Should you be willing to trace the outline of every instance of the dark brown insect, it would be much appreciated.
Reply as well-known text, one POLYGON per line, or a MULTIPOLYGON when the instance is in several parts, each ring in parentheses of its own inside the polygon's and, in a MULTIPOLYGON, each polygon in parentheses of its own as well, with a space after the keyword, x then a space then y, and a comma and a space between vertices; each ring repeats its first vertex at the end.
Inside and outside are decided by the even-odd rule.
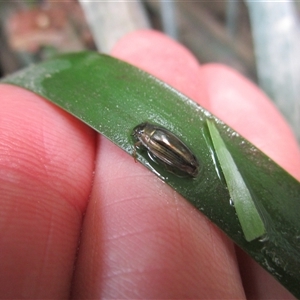
POLYGON ((136 142, 135 144, 134 157, 136 152, 136 148, 140 148, 142 147, 146 148, 151 159, 163 164, 167 170, 179 176, 189 176, 196 177, 199 172, 199 164, 197 159, 193 153, 189 149, 180 139, 168 130, 160 126, 154 125, 146 122, 135 127, 132 134, 136 142))

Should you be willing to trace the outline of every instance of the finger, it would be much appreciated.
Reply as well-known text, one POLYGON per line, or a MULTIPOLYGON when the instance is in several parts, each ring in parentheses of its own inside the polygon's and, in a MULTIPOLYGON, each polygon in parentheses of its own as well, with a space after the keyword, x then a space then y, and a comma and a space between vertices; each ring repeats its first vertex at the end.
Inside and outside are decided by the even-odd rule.
POLYGON ((81 123, 35 94, 17 87, 6 85, 0 85, 1 100, 0 121, 0 225, 0 295, 4 298, 19 299, 23 298, 34 299, 52 299, 67 298, 69 295, 75 257, 83 212, 88 198, 91 184, 95 149, 95 136, 94 132, 81 123))
POLYGON ((152 31, 143 31, 143 33, 138 35, 138 39, 136 39, 137 35, 130 35, 119 41, 112 53, 115 56, 144 70, 162 80, 196 101, 204 107, 209 107, 209 99, 205 85, 205 78, 199 70, 199 64, 195 57, 183 46, 179 44, 176 44, 166 38, 166 37, 152 31), (154 37, 160 40, 153 40, 154 37), (167 45, 167 49, 163 47, 167 45), (165 45, 166 40, 168 44, 165 45), (157 42, 160 44, 153 44, 157 42))
MULTIPOLYGON (((264 93, 251 83, 236 72, 227 67, 213 64, 202 67, 202 73, 205 78, 207 89, 210 99, 210 110, 224 121, 235 129, 278 163, 296 178, 300 179, 300 157, 298 145, 291 130, 281 115, 264 93)), ((238 250, 240 264, 247 297, 251 299, 293 299, 293 296, 288 292, 272 277, 247 255, 238 250)))
MULTIPOLYGON (((120 150, 105 139, 101 138, 98 152, 94 185, 84 223, 77 267, 76 265, 73 296, 79 298, 136 298, 140 299, 157 298, 219 298, 242 299, 244 294, 241 283, 232 243, 202 215, 175 192, 140 165, 134 163, 134 159, 120 150)), ((151 31, 135 33, 125 38, 114 49, 113 54, 154 73, 188 95, 206 103, 205 93, 199 92, 197 78, 201 78, 197 61, 181 46, 160 34, 151 31)))
POLYGON ((290 128, 282 116, 270 100, 262 91, 249 81, 244 78, 236 72, 225 66, 214 64, 202 66, 202 73, 210 100, 210 107, 211 112, 235 129, 289 172, 300 181, 300 154, 297 142, 290 128))

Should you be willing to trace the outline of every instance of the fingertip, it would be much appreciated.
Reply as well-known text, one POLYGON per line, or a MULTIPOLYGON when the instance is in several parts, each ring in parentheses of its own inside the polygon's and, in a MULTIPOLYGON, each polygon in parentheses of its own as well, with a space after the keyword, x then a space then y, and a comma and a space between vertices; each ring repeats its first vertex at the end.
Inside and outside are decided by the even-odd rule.
POLYGON ((37 95, 33 93, 15 86, 0 84, 1 103, 0 118, 0 202, 1 207, 0 230, 1 234, 0 245, 1 250, 0 263, 0 294, 6 298, 65 298, 69 296, 70 286, 83 212, 87 203, 91 184, 95 150, 94 148, 95 134, 89 129, 69 115, 37 95))
MULTIPOLYGON (((115 147, 112 143, 101 137, 99 152, 97 158, 94 183, 82 233, 82 242, 78 257, 75 275, 75 293, 79 297, 103 297, 156 298, 162 295, 169 297, 214 297, 243 298, 243 293, 233 249, 231 242, 217 229, 213 230, 211 223, 173 191, 139 165, 134 168, 134 160, 115 147), (223 282, 216 288, 214 283, 215 279, 223 282), (207 264, 213 262, 207 271, 207 264), (193 228, 200 229, 195 232, 193 228)), ((113 50, 112 54, 153 74, 203 105, 208 100, 202 82, 201 72, 197 60, 182 46, 162 34, 152 31, 138 31, 127 36, 120 41, 113 50)))
MULTIPOLYGON (((47 182, 54 180, 59 180, 64 183, 59 186, 59 193, 68 195, 72 191, 78 195, 82 196, 82 192, 88 188, 85 184, 90 184, 89 180, 83 180, 79 184, 74 182, 73 178, 79 169, 81 169, 81 174, 89 174, 88 170, 91 166, 86 160, 89 154, 94 155, 95 136, 94 132, 70 115, 36 94, 16 86, 10 85, 0 85, 1 101, 1 118, 2 146, 7 150, 3 154, 6 158, 18 161, 17 171, 30 174, 33 180, 47 182), (83 147, 86 150, 87 156, 77 156, 83 151, 83 147), (65 186, 70 186, 70 189, 63 190, 65 186)), ((84 210, 86 203, 75 202, 71 204, 76 206, 80 210, 84 210)), ((9 167, 9 160, 7 165, 1 167, 9 167)), ((75 196, 72 201, 77 198, 75 196)))
POLYGON ((161 33, 153 30, 140 30, 126 36, 118 42, 113 49, 111 54, 116 57, 134 65, 144 70, 165 82, 195 101, 206 107, 208 104, 209 99, 207 95, 202 76, 199 70, 199 64, 197 60, 189 50, 182 45, 172 39, 161 33))
POLYGON ((200 68, 206 81, 207 90, 210 98, 210 111, 238 132, 264 152, 296 178, 300 180, 300 154, 298 145, 294 135, 291 129, 279 111, 267 96, 255 85, 236 71, 226 66, 219 64, 209 64, 200 68))

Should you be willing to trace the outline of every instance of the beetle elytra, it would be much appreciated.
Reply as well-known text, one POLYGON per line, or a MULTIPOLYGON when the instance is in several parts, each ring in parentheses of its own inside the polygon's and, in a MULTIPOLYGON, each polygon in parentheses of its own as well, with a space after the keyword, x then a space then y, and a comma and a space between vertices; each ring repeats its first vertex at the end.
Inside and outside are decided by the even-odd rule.
POLYGON ((199 170, 199 164, 197 159, 193 153, 189 149, 178 137, 168 130, 160 126, 145 122, 135 127, 132 134, 136 142, 134 146, 134 158, 136 154, 136 148, 143 147, 147 149, 150 158, 164 165, 167 170, 179 176, 188 176, 197 177, 199 170))

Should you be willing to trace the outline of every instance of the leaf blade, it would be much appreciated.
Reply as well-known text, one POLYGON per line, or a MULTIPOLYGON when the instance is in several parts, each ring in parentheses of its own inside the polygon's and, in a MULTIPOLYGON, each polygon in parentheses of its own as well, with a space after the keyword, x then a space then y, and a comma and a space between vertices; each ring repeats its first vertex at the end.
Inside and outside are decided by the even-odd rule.
POLYGON ((244 234, 247 241, 249 242, 266 234, 265 227, 253 200, 250 192, 230 153, 227 148, 218 131, 213 122, 207 119, 207 123, 214 147, 220 162, 221 167, 228 187, 229 193, 234 204, 235 209, 241 225, 244 234))
POLYGON ((221 121, 182 94, 150 75, 126 63, 105 55, 91 52, 82 52, 63 55, 46 62, 30 67, 2 80, 3 82, 20 86, 39 94, 72 114, 99 132, 103 134, 128 153, 132 155, 134 142, 131 135, 133 128, 140 123, 148 121, 166 128, 183 140, 199 160, 201 164, 200 175, 192 180, 178 177, 168 172, 162 167, 150 161, 146 154, 138 154, 137 159, 177 191, 218 226, 236 243, 293 293, 300 297, 299 281, 300 277, 300 185, 298 181, 272 161, 263 153, 221 121), (228 204, 230 197, 226 185, 217 174, 214 153, 206 123, 206 119, 213 119, 229 151, 233 157, 251 193, 254 197, 265 224, 269 239, 263 242, 255 240, 251 242, 246 241, 234 208, 228 204))

